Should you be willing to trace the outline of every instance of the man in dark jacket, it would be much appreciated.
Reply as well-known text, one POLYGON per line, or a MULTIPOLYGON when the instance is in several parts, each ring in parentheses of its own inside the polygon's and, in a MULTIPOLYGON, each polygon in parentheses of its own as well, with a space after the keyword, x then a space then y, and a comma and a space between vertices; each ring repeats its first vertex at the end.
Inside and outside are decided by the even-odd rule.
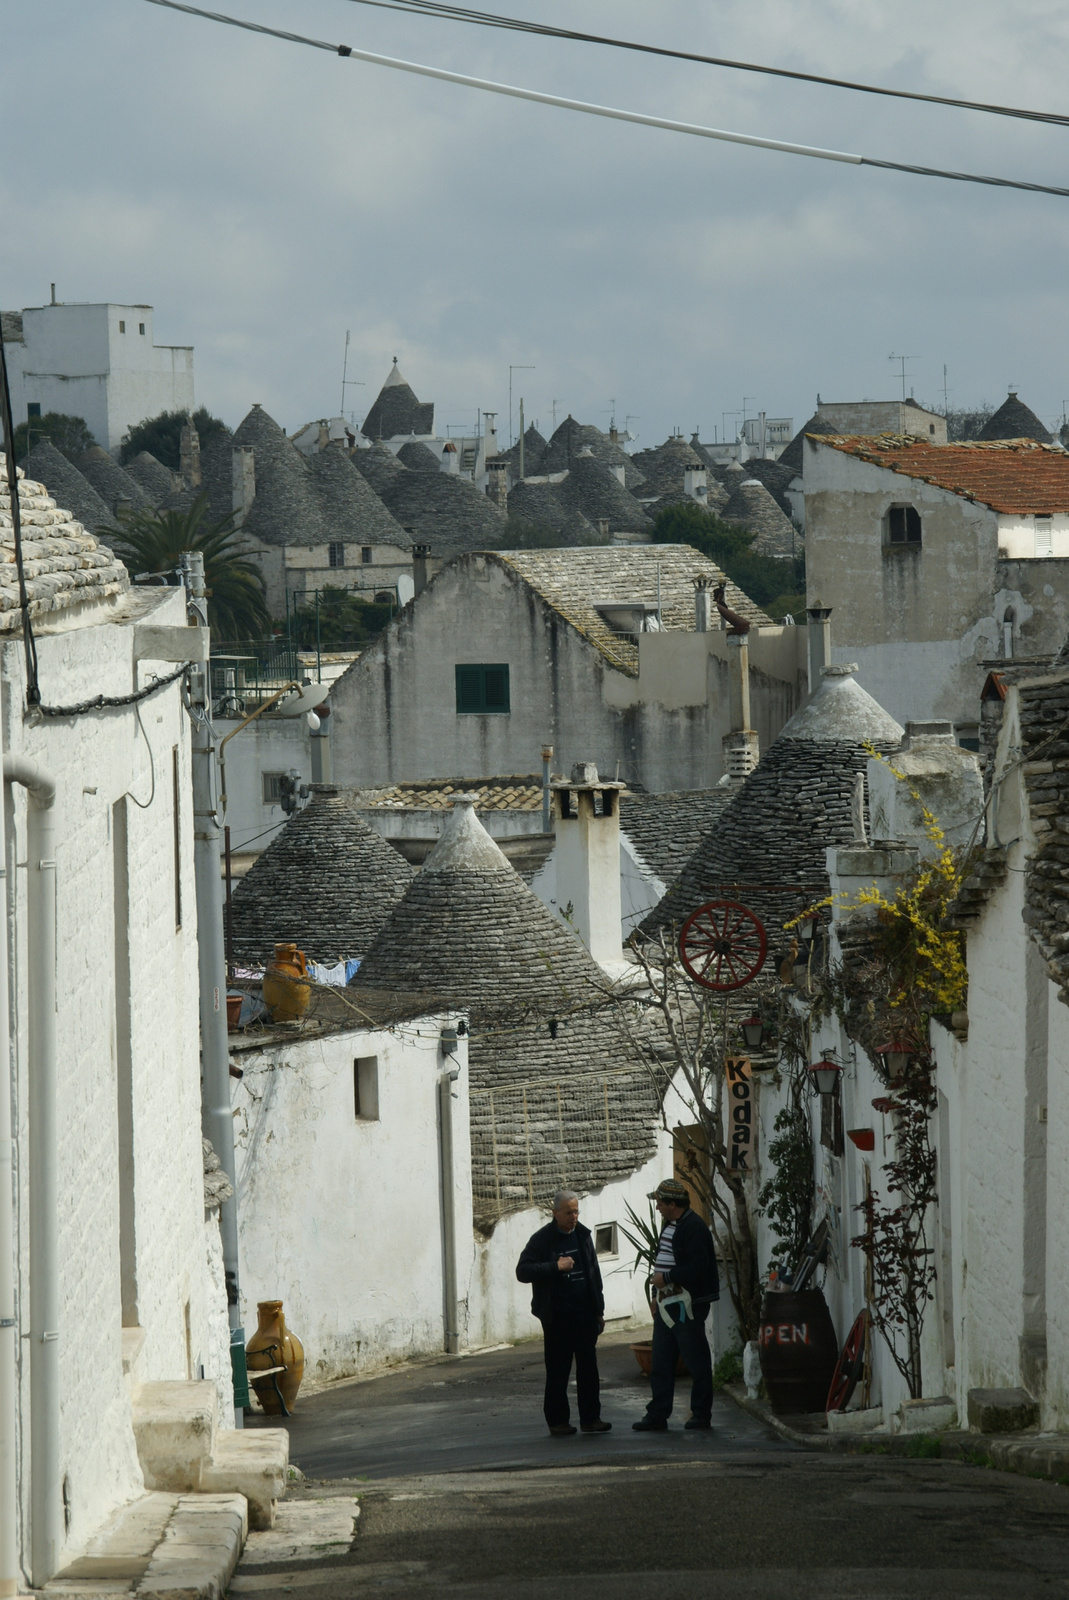
POLYGON ((707 1224, 691 1209, 688 1189, 679 1180, 664 1180, 649 1197, 655 1201, 663 1222, 651 1280, 654 1303, 651 1397, 644 1417, 632 1425, 636 1431, 666 1431, 673 1406, 676 1364, 681 1356, 692 1377, 691 1415, 684 1428, 709 1430, 713 1397, 711 1355, 706 1332, 706 1321, 711 1303, 719 1298, 719 1280, 713 1240, 707 1224))
POLYGON ((568 1383, 574 1359, 580 1425, 584 1433, 606 1433, 612 1425, 600 1419, 600 1387, 595 1344, 604 1327, 604 1301, 600 1269, 590 1230, 579 1223, 579 1198, 573 1191, 561 1190, 553 1200, 553 1221, 530 1237, 516 1268, 517 1279, 533 1286, 532 1311, 543 1325, 546 1376, 544 1414, 552 1436, 574 1435, 577 1430, 569 1421, 568 1383))

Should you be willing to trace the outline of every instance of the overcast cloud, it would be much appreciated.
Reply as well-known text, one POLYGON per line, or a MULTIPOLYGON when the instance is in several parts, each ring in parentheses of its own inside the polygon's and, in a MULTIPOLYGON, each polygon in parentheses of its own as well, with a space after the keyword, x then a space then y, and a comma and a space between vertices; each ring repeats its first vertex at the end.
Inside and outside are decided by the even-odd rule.
MULTIPOLYGON (((514 391, 548 434, 553 406, 606 427, 611 399, 645 447, 679 427, 710 439, 741 407, 806 420, 816 400, 899 394, 890 351, 909 356, 907 385, 925 400, 941 399, 946 362, 951 405, 1002 399, 1010 382, 1049 425, 1061 416, 1069 391, 1065 357, 1069 199, 1015 194, 723 145, 521 103, 269 41, 132 0, 6 0, 5 21, 0 302, 14 308, 43 303, 54 279, 59 299, 153 303, 157 342, 194 344, 197 399, 233 425, 258 400, 287 428, 339 409, 344 334, 352 329, 347 407, 362 417, 396 355, 419 397, 436 401, 438 426, 471 424, 478 409, 497 410, 506 433, 509 363, 536 367, 515 377, 514 391)), ((1069 182, 1069 131, 388 13, 342 0, 216 0, 218 9, 312 35, 604 104, 886 158, 1058 184, 1069 182)), ((1069 15, 1065 4, 968 0, 645 0, 502 0, 503 11, 599 32, 924 91, 1064 111, 1069 15)))

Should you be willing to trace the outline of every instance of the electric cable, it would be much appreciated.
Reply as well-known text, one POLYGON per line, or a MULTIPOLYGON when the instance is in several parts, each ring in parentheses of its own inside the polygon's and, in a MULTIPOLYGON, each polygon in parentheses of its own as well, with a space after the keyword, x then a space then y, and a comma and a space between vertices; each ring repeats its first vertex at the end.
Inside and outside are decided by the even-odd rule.
POLYGON ((852 91, 1032 121, 1055 126, 1069 126, 1069 114, 1046 112, 873 85, 790 69, 713 56, 584 32, 443 3, 438 0, 349 0, 355 3, 417 15, 593 44, 733 70, 782 78, 852 91))
POLYGON ((150 742, 142 720, 140 702, 135 702, 135 715, 138 726, 149 753, 151 781, 150 794, 145 802, 140 802, 131 791, 127 791, 127 797, 140 809, 146 810, 150 808, 154 800, 156 789, 156 777, 154 756, 150 742))
POLYGON ((106 696, 102 694, 69 706, 53 706, 39 703, 35 709, 47 717, 69 717, 82 715, 95 710, 135 705, 176 681, 187 671, 187 665, 183 664, 174 672, 164 677, 155 679, 139 690, 120 696, 106 696))
POLYGON ((325 51, 346 58, 561 109, 714 140, 858 166, 867 166, 911 174, 1069 198, 1069 188, 870 158, 849 153, 707 127, 543 93, 359 49, 346 45, 339 45, 202 8, 176 0, 147 0, 147 3, 258 34, 325 51))

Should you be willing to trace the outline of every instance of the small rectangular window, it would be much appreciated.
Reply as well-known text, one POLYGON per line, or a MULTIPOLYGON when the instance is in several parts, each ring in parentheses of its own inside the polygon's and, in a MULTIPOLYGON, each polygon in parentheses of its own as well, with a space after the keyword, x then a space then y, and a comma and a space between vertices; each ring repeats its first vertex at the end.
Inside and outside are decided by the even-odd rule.
POLYGON ((331 542, 328 546, 328 559, 330 568, 339 568, 344 566, 345 562, 345 548, 343 542, 331 542))
POLYGON ((172 750, 173 808, 173 856, 175 921, 176 931, 182 928, 182 891, 181 880, 182 864, 181 841, 181 793, 179 748, 175 745, 172 750))
POLYGON ((146 332, 146 324, 142 322, 139 325, 139 334, 143 336, 146 332))
POLYGON ((377 1121, 379 1117, 378 1056, 369 1056, 353 1059, 354 1112, 356 1120, 377 1121))
POLYGON ((596 1226, 594 1231, 595 1243, 595 1248, 598 1255, 618 1255, 618 1234, 616 1222, 612 1222, 596 1226))
POLYGON ((510 693, 509 668, 507 664, 477 665, 458 664, 455 669, 456 709, 459 714, 479 713, 506 714, 510 712, 510 693))
POLYGON ((125 333, 126 329, 124 320, 119 320, 118 327, 118 331, 123 334, 125 333))
POLYGON ((1052 526, 1052 517, 1036 515, 1035 520, 1035 553, 1037 557, 1048 557, 1053 555, 1052 526))
POLYGON ((920 515, 914 506, 892 506, 887 513, 887 542, 891 545, 920 545, 922 538, 920 515))
POLYGON ((27 418, 40 418, 41 414, 41 403, 37 402, 28 402, 27 407, 27 418))
POLYGON ((361 560, 362 564, 372 564, 372 547, 361 547, 361 560))
POLYGON ((281 783, 284 774, 263 772, 262 777, 262 796, 264 804, 280 804, 282 797, 281 783))

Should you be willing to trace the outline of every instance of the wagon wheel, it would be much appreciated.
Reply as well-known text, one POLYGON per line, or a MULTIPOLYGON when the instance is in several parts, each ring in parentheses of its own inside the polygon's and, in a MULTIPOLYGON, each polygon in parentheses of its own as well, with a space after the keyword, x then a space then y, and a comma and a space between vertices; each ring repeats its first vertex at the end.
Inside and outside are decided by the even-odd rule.
POLYGON ((767 950, 767 937, 762 923, 746 906, 734 901, 712 901, 698 908, 684 923, 679 936, 678 946, 683 967, 692 979, 703 986, 721 992, 739 989, 755 979, 763 966, 767 950))
POLYGON ((845 1411, 863 1371, 868 1327, 868 1312, 863 1309, 854 1321, 838 1359, 826 1402, 826 1411, 845 1411))

